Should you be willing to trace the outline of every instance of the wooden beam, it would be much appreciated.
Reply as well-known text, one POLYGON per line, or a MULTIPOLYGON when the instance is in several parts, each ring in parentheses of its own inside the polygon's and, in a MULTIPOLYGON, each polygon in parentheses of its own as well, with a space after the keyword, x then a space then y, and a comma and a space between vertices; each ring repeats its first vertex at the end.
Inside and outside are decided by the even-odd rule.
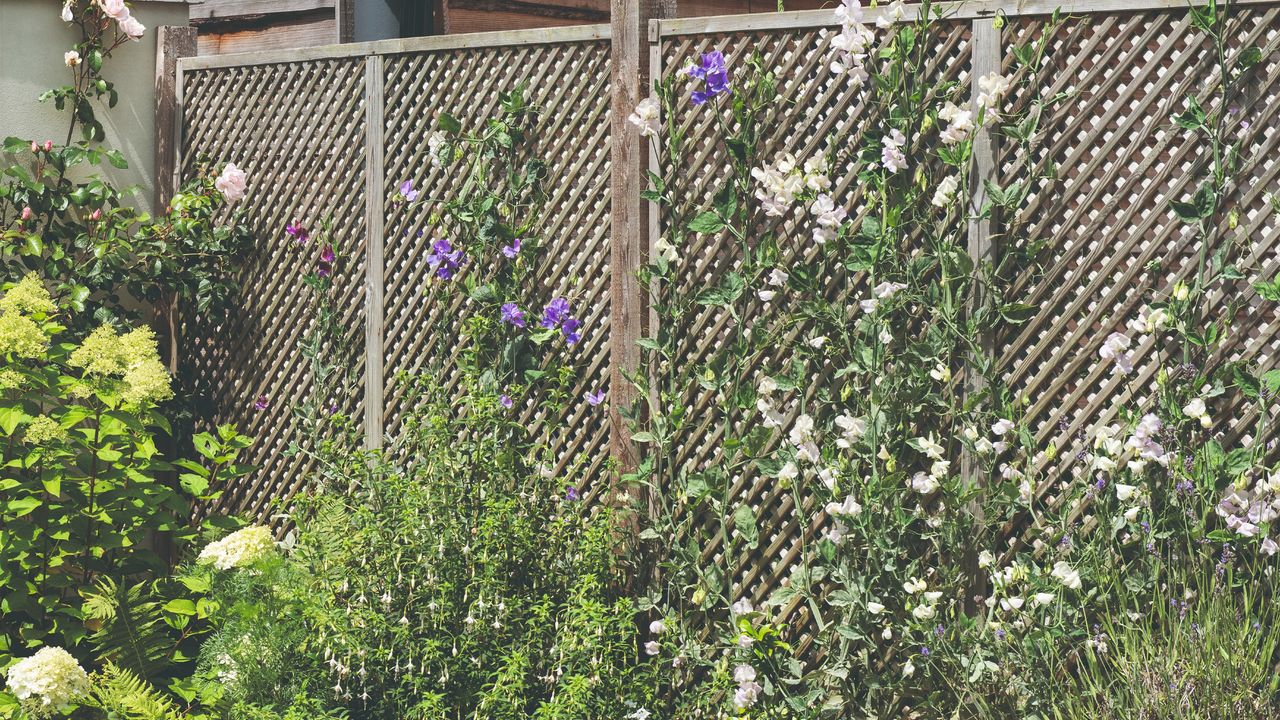
POLYGON ((636 390, 626 375, 639 371, 640 349, 637 343, 643 337, 648 313, 643 289, 636 275, 647 259, 650 217, 639 196, 645 187, 649 155, 643 139, 627 119, 642 98, 649 96, 651 60, 646 40, 650 20, 676 16, 676 0, 611 0, 611 41, 611 222, 610 407, 611 452, 623 473, 633 469, 637 462, 637 453, 621 409, 632 407, 639 399, 636 390))
POLYGON ((383 443, 384 365, 384 176, 385 170, 383 140, 384 134, 384 74, 383 57, 375 55, 365 59, 364 101, 366 116, 365 149, 366 263, 365 312, 366 316, 365 391, 364 403, 366 449, 380 449, 383 443))
POLYGON ((551 2, 539 2, 528 0, 451 0, 449 4, 450 10, 472 10, 490 12, 501 11, 562 21, 595 23, 608 22, 610 18, 610 12, 605 3, 601 3, 602 9, 551 2))
POLYGON ((179 153, 181 113, 179 94, 178 60, 183 57, 195 56, 197 50, 195 29, 187 26, 161 26, 156 29, 157 36, 155 71, 155 106, 154 115, 156 139, 155 143, 154 214, 163 212, 179 185, 180 168, 178 164, 179 153))
POLYGON ((219 0, 190 4, 189 14, 192 24, 198 25, 210 21, 237 20, 250 17, 273 16, 312 12, 319 10, 335 10, 340 0, 219 0))
MULTIPOLYGON (((1010 16, 1047 16, 1060 9, 1063 15, 1135 12, 1147 10, 1185 11, 1188 6, 1187 0, 961 0, 954 2, 939 2, 932 5, 945 18, 955 20, 990 19, 1001 13, 1010 16)), ((837 24, 831 9, 694 17, 661 20, 658 32, 661 37, 688 35, 831 27, 837 24)), ((864 9, 864 16, 870 24, 888 12, 888 2, 864 9)), ((1233 6, 1279 6, 1278 0, 1232 0, 1233 6)), ((909 3, 906 7, 906 20, 915 20, 920 6, 909 3)))
POLYGON ((317 46, 301 48, 185 58, 180 65, 186 71, 327 59, 334 59, 405 53, 597 41, 610 39, 611 26, 599 24, 507 31, 448 35, 317 46))

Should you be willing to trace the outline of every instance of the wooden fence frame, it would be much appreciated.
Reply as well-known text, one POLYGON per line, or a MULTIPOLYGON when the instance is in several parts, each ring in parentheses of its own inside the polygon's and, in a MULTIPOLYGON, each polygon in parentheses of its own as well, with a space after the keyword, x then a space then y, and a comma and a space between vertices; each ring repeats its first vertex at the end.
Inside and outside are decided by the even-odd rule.
MULTIPOLYGON (((611 152, 614 170, 610 182, 613 212, 610 300, 616 322, 610 340, 610 372, 617 406, 635 397, 626 388, 625 373, 637 371, 638 353, 634 344, 655 322, 635 273, 652 251, 662 232, 657 206, 625 208, 637 202, 646 169, 658 163, 653 151, 645 152, 634 138, 623 137, 633 93, 647 89, 649 78, 662 77, 661 44, 664 39, 691 35, 837 27, 831 9, 686 18, 674 18, 674 0, 613 0, 613 24, 438 36, 311 47, 292 50, 192 57, 188 42, 161 42, 156 65, 174 69, 156 82, 167 94, 158 100, 156 119, 163 138, 156 162, 168 191, 179 186, 182 163, 183 74, 201 70, 344 58, 365 58, 366 126, 367 300, 365 405, 366 443, 371 449, 382 446, 384 386, 383 369, 383 220, 382 103, 367 101, 382 90, 384 55, 604 40, 613 43, 612 123, 615 130, 611 152), (642 40, 631 35, 647 26, 647 36, 642 40)), ((936 3, 935 9, 951 20, 971 20, 975 74, 998 69, 1002 56, 1001 35, 993 26, 993 19, 1047 16, 1057 10, 1069 15, 1124 14, 1187 8, 1186 0, 965 0, 936 3)), ((996 168, 996 149, 986 129, 974 143, 974 201, 981 204, 985 190, 979 179, 992 176, 996 168)), ((612 452, 625 469, 634 458, 627 428, 616 411, 611 411, 612 452)), ((994 254, 988 220, 969 223, 967 246, 976 260, 994 254)), ((1280 7, 1280 0, 1232 0, 1236 7, 1280 7)), ((884 6, 865 9, 866 21, 873 22, 887 10, 884 6)), ((917 17, 919 5, 907 6, 907 18, 917 17)))

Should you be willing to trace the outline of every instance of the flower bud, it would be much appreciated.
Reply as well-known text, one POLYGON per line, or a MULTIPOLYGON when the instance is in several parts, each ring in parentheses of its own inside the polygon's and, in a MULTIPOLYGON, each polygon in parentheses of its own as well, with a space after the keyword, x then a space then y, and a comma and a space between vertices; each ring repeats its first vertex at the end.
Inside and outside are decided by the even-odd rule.
POLYGON ((51 152, 53 148, 53 140, 46 140, 43 148, 46 153, 51 152))
POLYGON ((26 221, 31 220, 34 214, 33 210, 29 206, 25 206, 21 212, 21 220, 26 221))
POLYGON ((89 219, 92 221, 97 221, 101 219, 102 213, 101 209, 96 209, 90 214, 89 219))
POLYGON ((30 147, 32 153, 38 153, 40 150, 40 146, 33 140, 30 147))

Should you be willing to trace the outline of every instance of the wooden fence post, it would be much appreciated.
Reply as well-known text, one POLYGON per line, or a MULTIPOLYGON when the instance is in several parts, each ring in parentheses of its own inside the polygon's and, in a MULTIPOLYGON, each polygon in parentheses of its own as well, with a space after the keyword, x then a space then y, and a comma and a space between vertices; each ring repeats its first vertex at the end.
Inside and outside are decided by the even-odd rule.
POLYGON ((642 205, 640 194, 645 187, 649 155, 643 139, 627 119, 639 101, 650 94, 650 60, 647 39, 650 19, 675 16, 676 0, 611 0, 611 128, 610 391, 611 397, 609 417, 612 456, 620 463, 620 473, 633 469, 637 462, 637 452, 620 409, 631 407, 639 397, 627 375, 637 372, 640 362, 640 351, 637 341, 643 337, 648 316, 647 301, 637 273, 646 260, 649 238, 650 215, 642 205))
POLYGON ((365 58, 364 96, 365 110, 365 171, 366 281, 365 396, 364 400, 366 449, 380 449, 383 443, 384 397, 384 194, 384 62, 382 56, 374 54, 365 58))
MULTIPOLYGON (((992 119, 988 118, 988 122, 975 134, 972 148, 973 160, 970 178, 970 219, 968 223, 968 251, 976 267, 984 263, 995 264, 997 257, 997 248, 993 235, 993 221, 991 217, 978 217, 988 198, 985 182, 996 182, 997 162, 992 119)), ((990 73, 1000 73, 1003 59, 1002 34, 989 16, 972 19, 972 53, 971 92, 975 105, 978 94, 978 78, 990 73)), ((978 564, 979 549, 976 544, 965 549, 964 565, 973 581, 965 605, 971 612, 980 610, 975 598, 986 593, 986 583, 978 564)), ((962 475, 967 486, 981 486, 986 483, 978 459, 967 450, 962 457, 962 475)), ((965 368, 963 392, 966 398, 983 393, 987 388, 986 378, 970 366, 965 368)), ((992 332, 985 330, 979 340, 979 346, 987 358, 994 358, 995 338, 992 332)), ((975 285, 970 302, 971 311, 981 307, 985 299, 985 289, 975 285)), ((971 501, 968 509, 980 523, 983 516, 982 500, 971 501)))
POLYGON ((197 51, 196 29, 188 26, 161 26, 156 29, 155 96, 155 142, 154 213, 162 213, 179 186, 181 169, 179 165, 181 134, 181 120, 180 89, 177 68, 178 58, 194 56, 197 51))

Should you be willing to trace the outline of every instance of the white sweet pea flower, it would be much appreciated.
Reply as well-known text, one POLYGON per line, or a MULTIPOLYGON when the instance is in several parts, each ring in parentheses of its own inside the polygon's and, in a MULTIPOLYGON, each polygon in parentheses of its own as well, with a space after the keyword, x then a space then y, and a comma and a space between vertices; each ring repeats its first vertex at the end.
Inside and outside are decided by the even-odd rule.
POLYGON ((768 303, 772 301, 776 295, 776 292, 772 290, 759 290, 757 293, 758 299, 765 303, 768 303))
POLYGON ((977 108, 981 109, 994 110, 1005 96, 1011 87, 1011 80, 996 72, 991 72, 978 78, 978 85, 979 93, 976 99, 977 108))
POLYGON ((900 130, 894 128, 882 138, 881 164, 888 172, 893 173, 906 169, 907 165, 905 154, 902 149, 906 142, 906 138, 900 130))
POLYGON ((936 616, 936 608, 932 605, 922 603, 914 607, 911 614, 919 621, 930 620, 936 616))
POLYGON ((916 437, 916 441, 923 453, 930 458, 936 460, 942 460, 945 449, 930 436, 926 437, 916 437))
POLYGON ((975 128, 973 111, 960 107, 949 100, 938 113, 938 119, 948 123, 947 127, 940 133, 940 138, 944 144, 953 145, 963 142, 970 137, 975 128))
POLYGON ((995 560, 994 554, 988 550, 983 550, 978 557, 978 564, 980 568, 987 568, 994 564, 995 560))
POLYGON ((875 287, 872 291, 874 297, 880 300, 886 300, 890 299, 899 292, 907 288, 907 284, 894 282, 882 282, 875 287))
POLYGON ((922 495, 929 495, 937 491, 940 486, 936 477, 932 475, 922 472, 918 472, 911 478, 910 485, 913 490, 922 495))
POLYGON ((641 101, 636 107, 634 111, 628 118, 628 122, 640 129, 640 136, 645 137, 657 137, 660 127, 660 104, 655 98, 649 97, 641 101))
POLYGON ((846 414, 842 414, 835 419, 835 425, 842 431, 842 437, 836 440, 837 446, 843 449, 847 449, 858 443, 867 431, 867 421, 863 418, 850 416, 846 414))
POLYGON ((664 259, 669 263, 674 263, 679 259, 679 255, 677 249, 674 245, 664 238, 659 238, 654 245, 654 250, 656 254, 664 259))
POLYGON ((820 349, 828 342, 828 336, 818 336, 808 340, 807 343, 811 348, 820 349))
POLYGON ((1116 498, 1121 502, 1126 502, 1133 498, 1139 486, 1117 483, 1115 487, 1116 498))
POLYGON ((1114 371, 1124 375, 1133 371, 1133 354, 1130 349, 1131 341, 1129 337, 1119 332, 1113 332, 1107 339, 1099 352, 1100 357, 1105 360, 1111 360, 1114 364, 1114 371))
POLYGON ((733 604, 730 608, 735 615, 744 616, 754 613, 754 608, 749 599, 743 598, 733 604))
POLYGON ((1078 571, 1074 570, 1069 564, 1064 561, 1057 561, 1054 565, 1051 575, 1065 586, 1074 590, 1078 590, 1082 587, 1082 583, 1078 571))
POLYGON ((1000 419, 992 425, 991 430, 992 434, 998 436, 1002 436, 1013 430, 1016 426, 1012 421, 1005 419, 1000 419))
POLYGON ((825 509, 828 515, 850 517, 856 517, 861 513, 862 508, 852 495, 848 495, 842 503, 831 502, 826 505, 825 509))
POLYGON ((799 474, 799 470, 795 463, 788 461, 779 471, 777 476, 778 480, 788 483, 795 480, 799 474))
POLYGON ((905 592, 911 594, 915 594, 923 592, 927 589, 927 582, 913 576, 906 582, 902 586, 905 592))
POLYGON ((1202 398, 1196 398, 1182 408, 1183 413, 1189 418, 1199 420, 1201 425, 1206 428, 1211 427, 1212 421, 1207 412, 1206 404, 1202 398))
POLYGON ((893 0, 885 9, 884 13, 876 20, 876 27, 883 29, 888 29, 895 23, 902 22, 906 16, 906 9, 903 0, 893 0))
POLYGON ((935 460, 930 469, 930 473, 933 477, 941 479, 949 473, 950 461, 944 460, 935 460))
POLYGON ((68 2, 63 5, 60 16, 62 21, 69 23, 74 21, 74 17, 71 3, 68 2))
POLYGON ((940 362, 930 371, 930 377, 939 382, 946 383, 952 379, 952 374, 950 368, 946 365, 940 362))
POLYGON ((1128 325, 1130 329, 1139 334, 1152 334, 1165 328, 1170 318, 1166 310, 1162 308, 1153 308, 1145 305, 1140 311, 1138 317, 1130 321, 1128 325))
POLYGON ((784 286, 789 278, 789 274, 778 268, 773 268, 770 273, 767 283, 773 286, 784 286))
POLYGON ((956 198, 959 187, 959 179, 955 176, 948 176, 939 183, 931 200, 932 205, 939 208, 943 208, 948 206, 953 203, 956 198))
POLYGON ((867 603, 867 609, 871 614, 876 615, 882 614, 886 608, 884 605, 873 601, 867 603))
POLYGON ((1032 599, 1035 606, 1040 607, 1044 607, 1053 603, 1055 599, 1055 594, 1042 592, 1034 595, 1032 599))

